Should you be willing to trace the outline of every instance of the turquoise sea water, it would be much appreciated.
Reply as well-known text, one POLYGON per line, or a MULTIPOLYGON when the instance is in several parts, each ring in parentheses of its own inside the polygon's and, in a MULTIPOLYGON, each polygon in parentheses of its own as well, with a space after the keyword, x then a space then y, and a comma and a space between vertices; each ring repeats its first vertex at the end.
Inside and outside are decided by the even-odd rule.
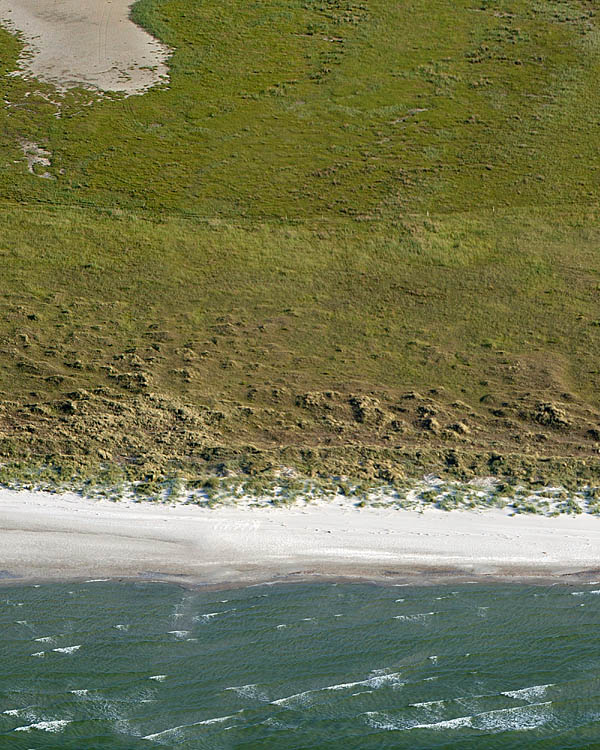
POLYGON ((54 748, 83 750, 157 748, 361 748, 600 748, 600 584, 572 586, 539 586, 458 584, 426 587, 355 584, 262 585, 233 590, 194 591, 163 584, 91 583, 9 587, 0 590, 0 747, 7 750, 54 748))

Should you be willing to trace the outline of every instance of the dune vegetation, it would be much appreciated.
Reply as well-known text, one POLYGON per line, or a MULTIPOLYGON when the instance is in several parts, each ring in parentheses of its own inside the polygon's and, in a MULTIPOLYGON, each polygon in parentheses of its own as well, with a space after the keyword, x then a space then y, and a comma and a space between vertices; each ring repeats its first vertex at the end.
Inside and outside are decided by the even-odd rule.
POLYGON ((0 461, 15 474, 25 465, 50 467, 61 478, 116 470, 131 478, 220 474, 268 475, 283 465, 307 474, 344 475, 391 481, 426 471, 465 477, 490 473, 525 481, 600 482, 600 315, 599 128, 600 16, 588 0, 435 0, 395 3, 384 0, 275 0, 271 2, 138 0, 132 18, 172 49, 169 82, 130 98, 75 88, 63 94, 47 84, 14 75, 21 43, 5 30, 0 35, 0 461))

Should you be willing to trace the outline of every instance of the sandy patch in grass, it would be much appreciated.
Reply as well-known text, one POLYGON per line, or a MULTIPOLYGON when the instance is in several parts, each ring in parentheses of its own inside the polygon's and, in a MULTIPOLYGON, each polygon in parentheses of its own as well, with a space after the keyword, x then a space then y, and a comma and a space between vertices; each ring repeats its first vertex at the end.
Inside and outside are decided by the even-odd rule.
POLYGON ((123 92, 128 95, 141 93, 153 85, 168 80, 167 59, 170 51, 129 19, 130 0, 0 0, 0 23, 12 33, 18 33, 25 45, 19 61, 19 69, 13 74, 36 78, 52 84, 61 90, 79 86, 95 90, 123 92))
POLYGON ((46 171, 36 171, 36 167, 46 168, 51 166, 51 154, 48 150, 44 149, 34 142, 27 141, 23 141, 21 145, 24 154, 27 161, 28 171, 32 174, 45 179, 55 179, 52 174, 46 171))

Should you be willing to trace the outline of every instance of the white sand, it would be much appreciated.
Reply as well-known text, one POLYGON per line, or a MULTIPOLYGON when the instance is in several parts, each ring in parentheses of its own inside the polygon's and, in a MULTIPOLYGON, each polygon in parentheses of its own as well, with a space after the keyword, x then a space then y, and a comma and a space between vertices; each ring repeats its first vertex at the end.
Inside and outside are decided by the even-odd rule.
POLYGON ((20 34, 25 46, 19 61, 19 75, 31 76, 54 85, 61 90, 76 86, 105 91, 119 91, 129 94, 141 93, 151 86, 167 79, 168 71, 166 64, 170 51, 129 19, 129 9, 133 0, 0 0, 0 23, 11 32, 20 34))
POLYGON ((592 571, 600 566, 600 520, 588 515, 569 517, 509 516, 498 509, 482 512, 404 511, 348 507, 336 502, 286 508, 223 507, 212 510, 191 506, 174 506, 85 500, 76 495, 0 490, 0 575, 8 582, 16 579, 39 580, 124 577, 138 577, 215 584, 329 576, 378 579, 437 580, 446 577, 534 577, 570 580, 568 576, 599 577, 592 571))

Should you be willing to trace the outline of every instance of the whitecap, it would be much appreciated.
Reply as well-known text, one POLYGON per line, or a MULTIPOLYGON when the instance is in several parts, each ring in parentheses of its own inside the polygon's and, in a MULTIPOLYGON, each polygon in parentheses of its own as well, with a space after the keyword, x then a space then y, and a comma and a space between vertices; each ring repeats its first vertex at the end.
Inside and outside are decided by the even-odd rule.
POLYGON ((148 679, 159 682, 163 682, 166 678, 166 675, 153 675, 155 676, 150 676, 148 679))
POLYGON ((57 648, 51 650, 58 653, 71 654, 77 651, 81 648, 81 643, 80 645, 76 645, 67 647, 57 648))
POLYGON ((54 642, 54 637, 50 636, 44 636, 46 637, 41 637, 33 639, 37 642, 46 643, 54 642))
POLYGON ((472 716, 467 716, 465 717, 459 717, 452 719, 426 724, 418 724, 409 728, 425 728, 439 731, 439 730, 459 728, 462 727, 472 727, 472 716))
POLYGON ((24 620, 16 621, 16 623, 20 625, 27 626, 28 624, 28 622, 24 620))
POLYGON ((17 716, 21 713, 21 709, 9 709, 2 712, 4 715, 13 716, 17 716))
POLYGON ((432 611, 430 612, 420 613, 409 615, 399 615, 392 617, 395 619, 411 622, 422 622, 428 617, 438 614, 440 612, 432 611))
POLYGON ((287 627, 287 625, 285 624, 280 624, 276 626, 276 629, 282 629, 287 627))
POLYGON ((31 654, 32 657, 44 657, 45 653, 44 651, 39 651, 41 652, 36 652, 31 654))
POLYGON ((234 715, 226 715, 228 716, 218 717, 188 724, 181 725, 174 727, 152 734, 144 736, 142 739, 151 740, 155 740, 167 735, 178 732, 183 729, 204 725, 209 725, 223 722, 234 717, 234 715))
POLYGON ((220 612, 214 612, 212 613, 207 613, 199 615, 193 617, 193 620, 197 622, 199 621, 208 622, 213 618, 222 613, 220 612))
POLYGON ((309 690, 288 696, 272 701, 270 702, 274 705, 285 705, 288 701, 292 701, 297 700, 303 704, 305 698, 311 694, 319 690, 309 690))
MULTIPOLYGON (((424 729, 437 731, 465 727, 480 731, 496 732, 513 731, 528 731, 546 724, 550 717, 545 710, 552 702, 546 702, 538 704, 504 709, 499 709, 482 713, 429 723, 417 723, 392 717, 387 714, 379 712, 365 712, 367 722, 374 728, 387 730, 406 731, 418 729, 424 729)), ((410 704, 414 705, 431 705, 435 702, 423 704, 410 704)))
POLYGON ((246 684, 248 685, 226 687, 225 690, 234 692, 242 697, 264 701, 268 701, 268 697, 264 690, 260 689, 257 684, 246 684))
POLYGON ((171 630, 173 631, 168 631, 168 634, 172 634, 177 638, 184 638, 189 635, 190 631, 184 630, 171 630))
POLYGON ((529 702, 533 702, 538 699, 544 697, 548 688, 554 686, 554 682, 549 684, 536 685, 512 691, 505 691, 500 694, 519 700, 525 700, 529 702))
POLYGON ((387 714, 379 712, 366 712, 364 715, 368 724, 374 728, 390 731, 403 731, 417 729, 428 729, 437 731, 447 729, 453 729, 463 727, 471 727, 472 716, 458 717, 453 719, 430 723, 415 723, 405 719, 401 719, 392 717, 387 714))
POLYGON ((305 691, 272 701, 270 702, 275 705, 284 705, 290 701, 297 701, 303 704, 307 702, 308 697, 314 694, 327 691, 337 691, 360 686, 364 686, 376 689, 388 685, 395 689, 403 686, 405 684, 399 681, 400 673, 384 673, 379 671, 363 680, 356 681, 331 685, 305 691))
POLYGON ((111 579, 109 578, 100 578, 96 579, 90 579, 85 581, 84 583, 103 582, 109 581, 111 579))
POLYGON ((435 700, 437 701, 418 702, 409 704, 410 707, 420 707, 429 708, 434 706, 436 707, 440 707, 447 701, 443 700, 435 700))
POLYGON ((79 697, 82 697, 88 695, 89 691, 88 689, 76 689, 68 691, 71 693, 79 697))
POLYGON ((116 629, 122 631, 128 631, 129 629, 129 625, 123 624, 117 624, 113 626, 115 630, 116 629))
POLYGON ((366 722, 374 729, 390 731, 405 729, 407 728, 407 724, 405 720, 394 719, 385 713, 379 712, 366 712, 363 716, 366 716, 366 722))
POLYGON ((551 717, 545 709, 552 704, 548 702, 504 709, 500 709, 479 714, 472 717, 474 721, 473 728, 482 730, 499 732, 510 731, 525 731, 535 729, 547 723, 551 717))
POLYGON ((70 722, 69 720, 55 720, 53 721, 43 721, 21 727, 17 727, 14 731, 24 732, 28 732, 33 730, 37 730, 55 733, 63 730, 70 722))

